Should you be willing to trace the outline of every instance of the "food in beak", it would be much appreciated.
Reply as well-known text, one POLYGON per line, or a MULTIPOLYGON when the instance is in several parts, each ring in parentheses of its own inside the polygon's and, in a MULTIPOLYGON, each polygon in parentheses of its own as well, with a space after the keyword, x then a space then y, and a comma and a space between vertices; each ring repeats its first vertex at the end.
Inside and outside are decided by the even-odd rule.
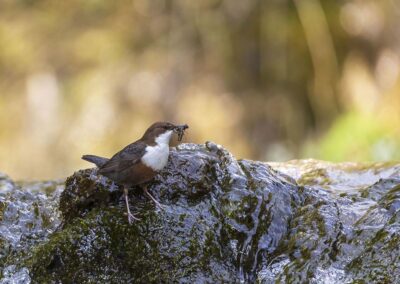
POLYGON ((182 140, 185 130, 189 128, 187 124, 183 124, 185 125, 182 125, 175 127, 174 131, 178 133, 178 140, 179 142, 182 141, 182 140))

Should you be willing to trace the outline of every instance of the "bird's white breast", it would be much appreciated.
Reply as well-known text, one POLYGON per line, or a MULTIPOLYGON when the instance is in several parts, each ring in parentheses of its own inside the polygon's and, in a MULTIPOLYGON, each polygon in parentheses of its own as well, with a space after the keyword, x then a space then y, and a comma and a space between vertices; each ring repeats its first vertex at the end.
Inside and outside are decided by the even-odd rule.
POLYGON ((168 162, 169 152, 169 143, 173 132, 172 131, 168 131, 158 136, 155 140, 156 145, 152 146, 147 146, 145 151, 146 151, 141 160, 147 166, 152 168, 153 170, 158 171, 164 168, 168 162))

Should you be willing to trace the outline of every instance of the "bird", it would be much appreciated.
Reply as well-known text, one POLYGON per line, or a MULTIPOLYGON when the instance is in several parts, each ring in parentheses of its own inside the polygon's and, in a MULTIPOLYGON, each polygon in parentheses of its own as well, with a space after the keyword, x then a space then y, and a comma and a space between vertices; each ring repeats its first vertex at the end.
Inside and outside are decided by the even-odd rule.
POLYGON ((92 163, 96 165, 98 169, 98 173, 123 186, 123 190, 129 225, 135 220, 140 220, 131 213, 129 205, 128 191, 129 187, 138 185, 142 186, 144 192, 158 207, 162 208, 162 206, 148 191, 146 183, 152 180, 167 164, 169 156, 169 144, 173 133, 178 133, 178 141, 181 141, 185 130, 189 128, 187 124, 181 125, 175 125, 169 122, 155 122, 147 129, 141 138, 125 147, 110 158, 107 158, 94 155, 83 155, 82 159, 92 163))

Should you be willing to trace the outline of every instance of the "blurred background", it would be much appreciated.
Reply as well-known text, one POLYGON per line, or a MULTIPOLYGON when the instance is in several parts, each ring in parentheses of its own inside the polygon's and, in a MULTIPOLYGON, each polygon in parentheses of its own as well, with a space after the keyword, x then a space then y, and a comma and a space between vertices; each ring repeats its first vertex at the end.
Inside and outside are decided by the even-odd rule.
POLYGON ((80 159, 82 154, 90 153, 109 156, 139 137, 152 122, 162 120, 190 124, 185 141, 200 143, 211 140, 223 145, 237 157, 269 161, 283 161, 296 158, 312 158, 336 161, 374 161, 400 159, 400 2, 396 0, 248 0, 244 1, 222 0, 189 1, 185 0, 74 0, 64 1, 42 0, 0 0, 0 170, 17 179, 43 179, 65 177, 80 168, 92 166, 80 159))

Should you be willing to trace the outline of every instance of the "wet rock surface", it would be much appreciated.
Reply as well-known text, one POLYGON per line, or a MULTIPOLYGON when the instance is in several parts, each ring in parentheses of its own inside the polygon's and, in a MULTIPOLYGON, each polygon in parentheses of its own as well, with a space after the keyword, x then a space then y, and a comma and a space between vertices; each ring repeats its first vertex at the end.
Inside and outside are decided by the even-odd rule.
POLYGON ((1 283, 241 283, 394 283, 400 281, 400 166, 395 164, 333 164, 315 161, 297 161, 269 164, 245 160, 235 160, 224 148, 212 143, 204 145, 184 144, 172 151, 168 165, 147 188, 165 206, 165 210, 156 209, 151 201, 142 195, 140 187, 132 188, 130 192, 131 209, 142 219, 130 226, 127 222, 121 188, 106 178, 98 176, 95 169, 80 170, 63 182, 51 182, 16 184, 5 176, 0 176, 0 253, 1 283))

